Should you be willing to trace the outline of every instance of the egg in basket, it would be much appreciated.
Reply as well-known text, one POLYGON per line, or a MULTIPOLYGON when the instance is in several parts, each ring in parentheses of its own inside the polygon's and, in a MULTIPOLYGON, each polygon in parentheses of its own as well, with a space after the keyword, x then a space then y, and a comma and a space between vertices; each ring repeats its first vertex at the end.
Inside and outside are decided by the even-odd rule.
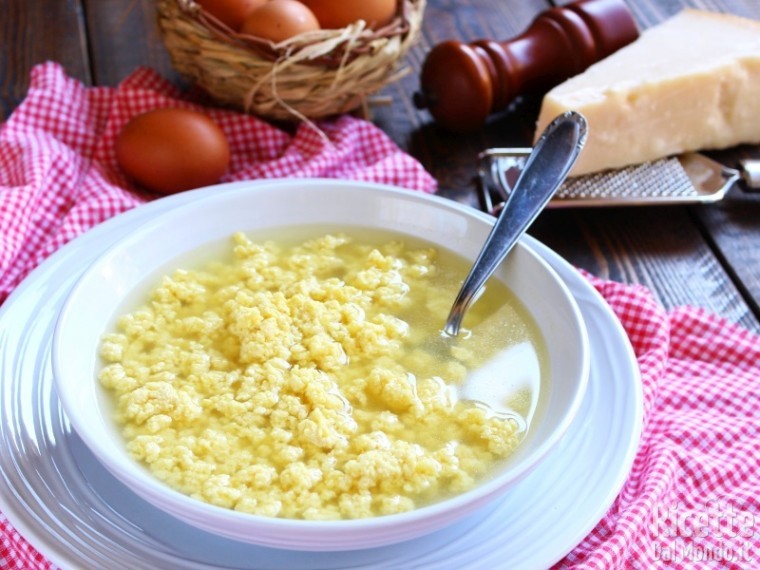
POLYGON ((406 74, 403 58, 419 36, 426 0, 377 0, 349 3, 335 0, 157 0, 158 18, 164 42, 176 69, 210 94, 215 101, 265 118, 279 120, 316 119, 354 110, 364 105, 368 96, 406 74))

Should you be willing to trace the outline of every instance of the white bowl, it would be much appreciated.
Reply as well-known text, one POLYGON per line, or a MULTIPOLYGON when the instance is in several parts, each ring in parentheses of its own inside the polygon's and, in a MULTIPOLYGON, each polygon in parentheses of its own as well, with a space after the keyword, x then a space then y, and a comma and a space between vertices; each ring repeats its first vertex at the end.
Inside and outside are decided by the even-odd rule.
POLYGON ((195 190, 198 199, 158 216, 109 249, 87 269, 72 290, 60 314, 53 338, 53 366, 57 391, 72 426, 93 453, 112 474, 143 499, 189 524, 224 537, 275 548, 320 551, 368 548, 404 541, 435 531, 471 513, 504 494, 531 471, 558 444, 580 406, 588 378, 589 347, 584 323, 572 295, 554 271, 527 244, 519 242, 495 275, 504 281, 530 311, 547 343, 549 355, 549 380, 540 397, 544 412, 506 465, 494 476, 468 492, 410 512, 366 519, 335 521, 311 521, 271 518, 242 513, 204 503, 168 488, 128 455, 122 436, 112 418, 107 395, 96 378, 100 365, 98 348, 102 334, 111 328, 114 316, 122 312, 125 300, 152 274, 207 243, 218 241, 239 230, 260 233, 269 228, 306 224, 340 227, 357 226, 394 231, 433 242, 473 260, 489 232, 494 219, 453 201, 402 189, 359 182, 296 179, 240 183, 195 190))

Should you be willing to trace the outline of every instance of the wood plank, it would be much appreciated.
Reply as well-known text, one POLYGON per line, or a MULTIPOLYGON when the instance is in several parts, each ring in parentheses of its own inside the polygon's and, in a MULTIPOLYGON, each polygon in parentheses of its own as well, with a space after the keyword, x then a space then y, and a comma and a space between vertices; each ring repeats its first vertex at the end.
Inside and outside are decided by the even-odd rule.
POLYGON ((628 3, 639 22, 645 27, 659 22, 675 14, 682 9, 687 7, 719 12, 725 12, 760 20, 760 4, 755 0, 661 0, 643 0, 628 3))
POLYGON ((48 61, 56 61, 64 66, 68 74, 86 83, 92 83, 87 52, 82 7, 79 0, 49 0, 2 2, 2 16, 0 20, 0 36, 2 40, 2 70, 0 74, 0 118, 5 119, 25 97, 29 86, 29 74, 34 65, 48 61))
POLYGON ((760 332, 760 322, 730 280, 708 244, 704 241, 687 208, 662 206, 661 207, 559 210, 550 210, 543 213, 529 232, 575 265, 603 278, 625 283, 640 284, 652 290, 658 301, 667 309, 687 305, 704 308, 756 332, 760 332))
POLYGON ((179 83, 178 75, 172 67, 168 54, 163 45, 157 21, 155 1, 151 0, 84 0, 86 6, 87 26, 91 52, 94 81, 100 85, 114 86, 140 66, 151 67, 171 81, 179 83))
MULTIPOLYGON (((748 305, 760 316, 760 192, 752 193, 746 192, 746 187, 742 181, 735 186, 721 202, 693 209, 693 213, 709 242, 718 256, 729 269, 748 305)), ((760 158, 760 147, 750 147, 746 146, 737 151, 718 152, 710 153, 714 158, 729 166, 736 166, 740 157, 760 158)))

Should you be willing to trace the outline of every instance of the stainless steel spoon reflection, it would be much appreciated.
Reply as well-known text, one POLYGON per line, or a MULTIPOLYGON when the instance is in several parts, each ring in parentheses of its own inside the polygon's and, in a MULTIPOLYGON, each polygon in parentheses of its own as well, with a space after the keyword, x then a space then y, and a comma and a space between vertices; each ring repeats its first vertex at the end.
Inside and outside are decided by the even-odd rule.
POLYGON ((465 313, 477 297, 484 284, 506 257, 509 252, 539 214, 568 175, 585 145, 588 128, 586 120, 581 114, 571 111, 562 114, 548 125, 535 145, 517 181, 459 292, 453 304, 443 330, 445 335, 457 336, 465 313))

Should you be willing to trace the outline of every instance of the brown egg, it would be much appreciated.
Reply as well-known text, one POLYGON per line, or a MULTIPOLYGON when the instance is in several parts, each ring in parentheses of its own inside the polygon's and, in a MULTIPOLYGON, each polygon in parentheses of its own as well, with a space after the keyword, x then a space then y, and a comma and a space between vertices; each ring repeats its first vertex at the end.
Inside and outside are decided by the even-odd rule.
POLYGON ((313 12, 323 29, 335 29, 345 27, 359 20, 364 20, 370 28, 377 29, 389 23, 397 12, 398 0, 302 0, 313 12))
POLYGON ((319 23, 312 11, 301 2, 294 0, 270 0, 254 10, 245 20, 241 28, 241 33, 269 40, 275 43, 283 41, 301 33, 320 29, 319 23))
POLYGON ((235 31, 239 31, 245 18, 255 9, 266 2, 268 0, 197 0, 197 3, 207 12, 235 31))
POLYGON ((161 194, 169 194, 216 183, 228 168, 230 155, 227 139, 218 125, 202 113, 176 108, 166 108, 152 111, 136 116, 124 126, 117 138, 115 147, 118 164, 126 175, 145 188, 161 194))

